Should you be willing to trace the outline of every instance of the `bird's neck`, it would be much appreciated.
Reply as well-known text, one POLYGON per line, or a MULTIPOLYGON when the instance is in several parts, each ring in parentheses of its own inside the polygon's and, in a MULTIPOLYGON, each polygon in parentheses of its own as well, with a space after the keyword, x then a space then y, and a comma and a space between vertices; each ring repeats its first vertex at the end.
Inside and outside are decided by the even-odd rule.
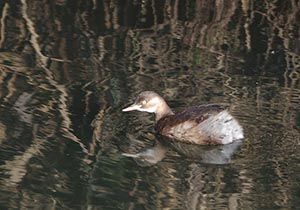
POLYGON ((174 115, 174 114, 170 108, 164 100, 163 103, 160 104, 157 108, 155 113, 156 119, 155 118, 156 122, 160 120, 162 118, 166 116, 173 115, 174 115))

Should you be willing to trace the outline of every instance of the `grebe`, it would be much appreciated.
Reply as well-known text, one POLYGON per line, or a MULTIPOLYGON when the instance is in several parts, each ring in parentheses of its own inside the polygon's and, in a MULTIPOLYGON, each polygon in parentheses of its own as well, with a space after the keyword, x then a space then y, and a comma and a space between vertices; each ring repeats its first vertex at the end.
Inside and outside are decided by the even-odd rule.
POLYGON ((202 145, 213 144, 228 144, 238 140, 243 139, 243 130, 239 123, 227 110, 227 106, 220 104, 210 104, 190 107, 178 113, 174 113, 163 98, 153 91, 145 91, 140 93, 134 103, 130 106, 122 110, 124 112, 133 111, 135 110, 144 112, 155 113, 156 121, 155 129, 158 135, 159 134, 179 141, 202 145))

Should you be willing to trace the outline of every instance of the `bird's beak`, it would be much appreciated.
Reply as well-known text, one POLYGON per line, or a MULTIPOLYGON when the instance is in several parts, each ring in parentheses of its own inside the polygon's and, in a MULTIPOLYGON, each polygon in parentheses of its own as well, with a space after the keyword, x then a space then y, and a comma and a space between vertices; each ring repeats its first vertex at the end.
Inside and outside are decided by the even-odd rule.
POLYGON ((123 110, 121 111, 126 112, 137 110, 141 107, 140 106, 136 104, 132 104, 132 105, 128 107, 123 109, 123 110))

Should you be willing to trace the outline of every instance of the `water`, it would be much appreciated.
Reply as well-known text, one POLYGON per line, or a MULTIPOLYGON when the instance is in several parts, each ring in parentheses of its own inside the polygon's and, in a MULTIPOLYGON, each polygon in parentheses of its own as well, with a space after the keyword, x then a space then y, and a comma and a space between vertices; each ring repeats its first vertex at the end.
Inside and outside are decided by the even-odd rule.
POLYGON ((300 103, 299 58, 299 3, 282 1, 269 2, 253 1, 210 2, 178 1, 109 2, 95 1, 55 1, 50 3, 23 0, 15 3, 1 2, 0 65, 0 209, 231 209, 297 209, 299 205, 300 157, 299 109, 300 103), (223 147, 200 147, 158 140, 153 133, 154 116, 147 113, 121 113, 122 108, 131 103, 137 94, 144 90, 158 91, 175 111, 190 105, 213 103, 229 103, 233 114, 240 120, 245 132, 245 139, 240 144, 223 147))

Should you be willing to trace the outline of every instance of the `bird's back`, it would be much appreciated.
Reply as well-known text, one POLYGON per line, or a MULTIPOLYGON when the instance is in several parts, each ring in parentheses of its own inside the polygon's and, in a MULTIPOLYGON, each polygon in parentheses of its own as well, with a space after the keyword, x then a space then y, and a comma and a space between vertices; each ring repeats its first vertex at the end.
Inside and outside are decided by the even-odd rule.
POLYGON ((237 121, 227 110, 227 106, 219 104, 208 104, 210 105, 195 106, 187 109, 174 115, 170 115, 163 118, 158 121, 156 127, 156 131, 160 134, 180 141, 198 144, 227 144, 239 139, 243 139, 243 132, 242 128, 237 121))

